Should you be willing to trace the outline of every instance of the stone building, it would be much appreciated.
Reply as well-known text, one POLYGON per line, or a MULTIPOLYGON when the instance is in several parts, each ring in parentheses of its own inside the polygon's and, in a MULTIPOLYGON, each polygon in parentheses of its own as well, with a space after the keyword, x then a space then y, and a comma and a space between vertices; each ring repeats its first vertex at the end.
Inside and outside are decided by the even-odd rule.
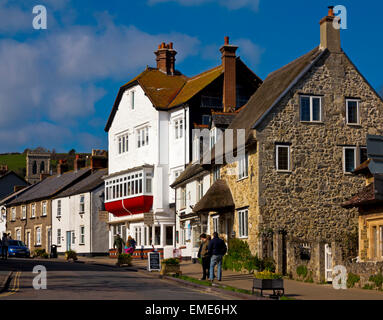
POLYGON ((211 175, 226 181, 226 191, 230 191, 234 201, 234 209, 217 206, 213 208, 206 204, 217 203, 215 194, 208 191, 192 210, 199 215, 209 215, 209 231, 218 226, 219 231, 225 238, 238 237, 248 242, 252 252, 261 257, 274 257, 278 272, 295 276, 297 267, 303 265, 307 267, 310 277, 315 281, 332 281, 332 268, 344 260, 344 240, 357 232, 358 214, 356 209, 347 210, 340 205, 364 185, 362 177, 352 175, 352 171, 366 159, 366 134, 382 134, 383 101, 341 48, 339 29, 333 27, 335 17, 331 6, 328 15, 320 21, 320 45, 306 54, 269 75, 228 127, 234 131, 234 147, 224 149, 225 154, 234 150, 239 155, 236 160, 220 162, 224 157, 224 152, 213 147, 211 151, 211 164, 202 166, 212 171, 211 175), (245 142, 237 145, 236 138, 241 130, 245 129, 245 142))
POLYGON ((50 163, 51 153, 33 152, 28 152, 26 158, 26 179, 29 183, 33 184, 39 182, 41 179, 41 175, 49 175, 51 172, 50 163))

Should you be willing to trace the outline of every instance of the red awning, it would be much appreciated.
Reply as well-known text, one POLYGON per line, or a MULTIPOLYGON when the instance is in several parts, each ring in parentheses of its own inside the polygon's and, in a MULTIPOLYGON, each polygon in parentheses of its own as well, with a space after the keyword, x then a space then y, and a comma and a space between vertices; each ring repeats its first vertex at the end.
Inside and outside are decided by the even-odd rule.
POLYGON ((142 195, 142 196, 113 201, 111 202, 105 203, 105 209, 109 212, 116 216, 120 217, 121 216, 125 216, 133 214, 138 214, 148 212, 152 209, 153 201, 153 196, 142 195))

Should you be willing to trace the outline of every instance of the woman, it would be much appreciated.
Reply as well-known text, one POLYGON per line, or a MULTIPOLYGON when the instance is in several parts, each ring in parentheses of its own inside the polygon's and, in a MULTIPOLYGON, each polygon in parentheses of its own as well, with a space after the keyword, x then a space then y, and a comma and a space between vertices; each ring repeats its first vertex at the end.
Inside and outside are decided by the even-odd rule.
POLYGON ((133 254, 134 250, 135 252, 136 245, 136 241, 130 236, 128 236, 128 238, 125 248, 125 252, 129 254, 133 254))

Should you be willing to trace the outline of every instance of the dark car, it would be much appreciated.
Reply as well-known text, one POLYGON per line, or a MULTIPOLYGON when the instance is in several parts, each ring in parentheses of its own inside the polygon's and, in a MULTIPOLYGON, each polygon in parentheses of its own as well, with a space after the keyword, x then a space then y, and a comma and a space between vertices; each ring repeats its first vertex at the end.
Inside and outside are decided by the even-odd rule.
POLYGON ((30 251, 28 248, 22 241, 18 240, 9 240, 8 251, 8 255, 11 257, 21 256, 24 257, 30 257, 30 251))

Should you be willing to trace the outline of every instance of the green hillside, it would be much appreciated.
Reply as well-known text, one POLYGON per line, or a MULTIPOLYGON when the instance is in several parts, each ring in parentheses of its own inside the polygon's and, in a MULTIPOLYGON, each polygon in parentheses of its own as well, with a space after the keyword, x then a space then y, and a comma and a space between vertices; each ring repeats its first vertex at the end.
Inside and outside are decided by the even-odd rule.
POLYGON ((25 175, 26 161, 26 155, 24 154, 0 154, 0 165, 7 165, 9 170, 11 170, 15 172, 22 177, 26 176, 25 175))

